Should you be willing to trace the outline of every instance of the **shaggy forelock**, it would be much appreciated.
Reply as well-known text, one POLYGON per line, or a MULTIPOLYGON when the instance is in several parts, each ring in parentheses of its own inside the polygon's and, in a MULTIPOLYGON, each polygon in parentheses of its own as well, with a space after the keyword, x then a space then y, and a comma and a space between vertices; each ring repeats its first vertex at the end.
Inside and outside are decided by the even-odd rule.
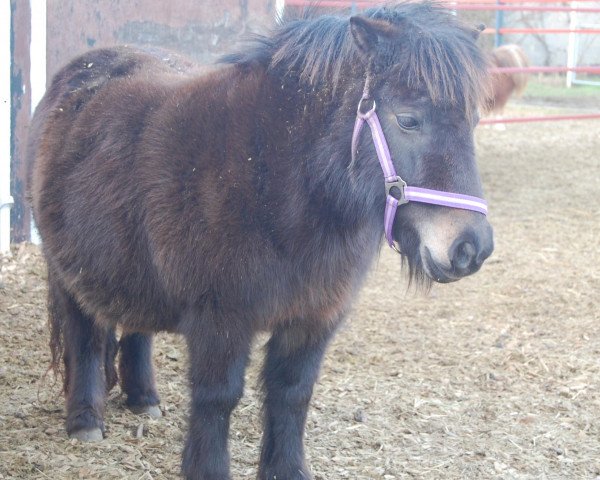
MULTIPOLYGON (((434 3, 402 3, 368 10, 362 14, 373 19, 387 21, 397 28, 398 34, 388 40, 373 61, 379 65, 382 76, 397 71, 401 81, 410 88, 424 91, 435 104, 448 104, 461 107, 468 111, 473 110, 485 99, 488 91, 488 64, 485 56, 475 44, 475 30, 463 24, 444 6, 434 3)), ((256 36, 252 45, 242 52, 223 58, 228 63, 241 63, 260 62, 276 74, 298 78, 302 84, 317 88, 327 84, 335 91, 339 83, 345 80, 345 73, 351 64, 360 61, 349 27, 348 15, 281 20, 271 36, 256 36)))
POLYGON ((455 17, 446 7, 433 3, 417 4, 409 3, 393 8, 385 8, 376 9, 366 12, 371 18, 386 20, 398 27, 398 37, 394 50, 399 52, 395 57, 395 67, 410 89, 424 90, 435 104, 449 104, 463 107, 467 110, 472 110, 486 98, 489 87, 487 59, 475 42, 475 29, 466 26, 455 17))

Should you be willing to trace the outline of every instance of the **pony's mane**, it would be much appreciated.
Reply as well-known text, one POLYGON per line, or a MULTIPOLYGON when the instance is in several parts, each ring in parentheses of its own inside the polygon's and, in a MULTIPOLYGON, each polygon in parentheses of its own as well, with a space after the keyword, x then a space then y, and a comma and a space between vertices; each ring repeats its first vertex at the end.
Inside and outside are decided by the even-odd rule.
MULTIPOLYGON (((487 59, 474 43, 475 29, 466 26, 446 8, 436 3, 407 3, 375 8, 362 12, 365 16, 389 22, 398 28, 399 35, 381 60, 405 79, 409 88, 418 89, 428 94, 435 104, 446 103, 468 107, 479 105, 488 90, 487 59)), ((255 36, 250 44, 244 51, 225 57, 222 62, 238 64, 261 64, 270 70, 284 76, 296 77, 304 85, 316 88, 329 84, 334 90, 343 78, 344 70, 360 61, 349 27, 348 15, 314 17, 312 13, 299 19, 281 20, 270 36, 255 36)))
POLYGON ((315 86, 330 82, 334 85, 339 84, 341 68, 349 61, 358 61, 349 28, 348 17, 328 15, 318 17, 312 9, 303 14, 302 18, 279 18, 276 26, 269 36, 255 35, 249 38, 249 43, 245 49, 222 58, 221 62, 245 65, 260 64, 285 76, 297 76, 304 85, 315 86))

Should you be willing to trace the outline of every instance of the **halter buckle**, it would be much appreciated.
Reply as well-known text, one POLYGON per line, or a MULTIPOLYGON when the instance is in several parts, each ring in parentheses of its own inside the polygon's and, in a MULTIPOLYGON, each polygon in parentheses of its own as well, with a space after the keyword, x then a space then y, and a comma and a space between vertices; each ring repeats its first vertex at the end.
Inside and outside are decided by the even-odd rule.
POLYGON ((398 201, 398 205, 409 203, 405 195, 405 189, 407 186, 406 182, 400 177, 396 177, 392 180, 385 180, 385 186, 386 196, 390 196, 398 201), (400 193, 400 197, 398 198, 390 193, 393 188, 397 188, 400 193))

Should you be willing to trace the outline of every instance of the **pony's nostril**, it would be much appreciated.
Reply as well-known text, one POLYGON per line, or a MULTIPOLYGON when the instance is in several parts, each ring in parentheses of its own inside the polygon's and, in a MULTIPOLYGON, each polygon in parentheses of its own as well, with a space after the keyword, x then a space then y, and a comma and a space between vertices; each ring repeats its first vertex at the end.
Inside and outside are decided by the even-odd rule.
POLYGON ((451 262, 454 269, 461 272, 466 271, 470 269, 473 262, 477 255, 477 251, 475 245, 468 241, 463 241, 456 246, 451 262))
POLYGON ((477 265, 481 265, 491 254, 493 250, 493 243, 490 242, 489 246, 482 248, 478 255, 477 254, 476 263, 477 265))

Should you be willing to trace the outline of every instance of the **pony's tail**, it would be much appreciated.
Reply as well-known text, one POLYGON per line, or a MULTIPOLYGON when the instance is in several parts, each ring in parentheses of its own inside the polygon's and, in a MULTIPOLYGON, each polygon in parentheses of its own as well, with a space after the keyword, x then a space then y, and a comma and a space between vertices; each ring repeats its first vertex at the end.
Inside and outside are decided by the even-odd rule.
POLYGON ((48 371, 52 370, 54 374, 55 379, 61 379, 62 383, 62 393, 66 394, 68 391, 68 376, 65 370, 64 354, 65 350, 64 338, 65 324, 65 303, 64 294, 61 287, 57 283, 56 275, 52 273, 49 268, 48 275, 48 324, 50 332, 50 342, 51 362, 48 371))
MULTIPOLYGON (((62 379, 62 391, 65 395, 69 393, 69 358, 65 356, 65 345, 67 341, 66 335, 69 335, 66 323, 69 316, 76 318, 84 313, 76 306, 72 297, 64 289, 54 273, 48 270, 48 283, 49 287, 48 296, 48 322, 50 333, 50 342, 51 360, 48 372, 52 370, 56 379, 62 379)), ((118 383, 118 376, 115 366, 115 360, 119 349, 119 345, 114 328, 109 328, 106 332, 104 339, 104 371, 107 393, 118 383)))

